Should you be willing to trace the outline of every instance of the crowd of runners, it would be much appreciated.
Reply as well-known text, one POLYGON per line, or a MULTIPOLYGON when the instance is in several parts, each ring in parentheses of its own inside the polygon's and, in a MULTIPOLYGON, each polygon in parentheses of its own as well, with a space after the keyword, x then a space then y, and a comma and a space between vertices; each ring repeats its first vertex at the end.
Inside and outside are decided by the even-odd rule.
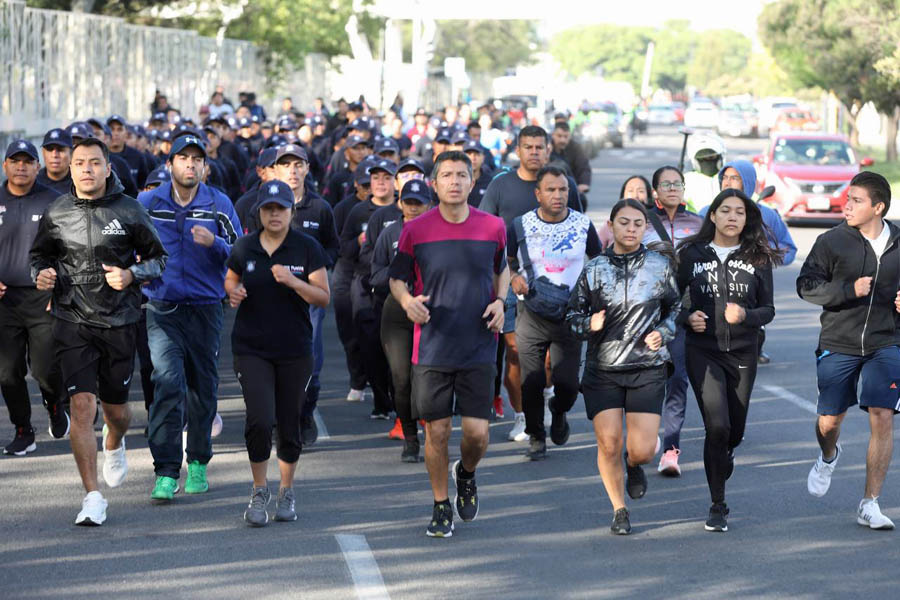
MULTIPOLYGON (((69 438, 85 494, 76 525, 102 525, 109 505, 100 490, 95 424, 102 413, 102 479, 110 489, 122 484, 128 472, 129 393, 137 354, 155 477, 147 491, 156 504, 209 491, 207 471, 222 421, 217 412, 218 356, 228 308, 236 309, 230 334, 234 366, 246 407, 244 434, 253 484, 243 518, 250 526, 297 519, 294 476, 303 447, 317 443, 316 409, 324 360, 323 322, 332 311, 346 359, 348 402, 362 402, 371 390, 371 419, 384 420, 387 436, 402 441, 401 462, 425 462, 434 500, 427 536, 451 537, 455 518, 472 522, 480 512, 476 470, 488 449, 490 421, 513 409, 509 439, 523 443, 528 461, 545 460, 570 437, 569 414, 580 392, 596 436, 598 470, 612 508, 612 533, 631 533, 626 497, 641 499, 649 486, 643 466, 659 458, 657 472, 677 478, 688 384, 695 394, 705 427, 704 463, 711 501, 705 530, 727 532, 726 488, 745 429, 757 366, 770 360, 763 350, 765 327, 776 318, 772 270, 793 261, 797 249, 778 213, 757 202, 754 166, 710 146, 691 153, 691 178, 672 165, 627 178, 606 222, 594 224, 584 212, 591 171, 562 114, 549 130, 526 123, 508 145, 504 116, 491 105, 404 113, 401 102, 381 116, 362 102, 339 102, 333 116, 321 100, 308 112, 298 112, 287 98, 272 122, 249 93, 236 109, 219 89, 195 121, 156 97, 148 121, 133 124, 118 114, 48 130, 39 149, 29 140, 15 140, 6 148, 0 208, 0 387, 16 434, 3 453, 21 457, 37 449, 26 373, 39 385, 53 438, 69 438), (449 441, 455 416, 461 423, 460 459, 450 466, 449 441), (280 473, 277 492, 266 481, 273 443, 280 473)), ((877 503, 892 455, 892 418, 900 409, 900 229, 883 218, 891 204, 891 187, 881 175, 864 171, 851 180, 844 223, 818 236, 796 280, 799 297, 823 308, 817 355, 819 398, 814 434, 822 450, 808 475, 808 493, 824 496, 841 453, 840 422, 855 403, 867 411, 871 430, 858 523, 874 529, 894 528, 877 503)))

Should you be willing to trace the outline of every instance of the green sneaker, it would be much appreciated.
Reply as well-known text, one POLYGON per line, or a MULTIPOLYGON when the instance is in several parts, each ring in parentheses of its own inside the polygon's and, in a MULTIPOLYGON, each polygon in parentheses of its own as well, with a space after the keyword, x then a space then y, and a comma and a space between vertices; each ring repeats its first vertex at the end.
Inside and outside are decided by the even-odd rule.
POLYGON ((154 488, 151 493, 151 500, 162 502, 169 502, 173 500, 174 495, 177 491, 178 487, 177 481, 173 478, 166 476, 158 476, 154 488))
POLYGON ((188 494, 198 494, 207 492, 209 488, 206 475, 206 470, 207 466, 196 461, 194 461, 188 464, 188 472, 184 490, 188 494))

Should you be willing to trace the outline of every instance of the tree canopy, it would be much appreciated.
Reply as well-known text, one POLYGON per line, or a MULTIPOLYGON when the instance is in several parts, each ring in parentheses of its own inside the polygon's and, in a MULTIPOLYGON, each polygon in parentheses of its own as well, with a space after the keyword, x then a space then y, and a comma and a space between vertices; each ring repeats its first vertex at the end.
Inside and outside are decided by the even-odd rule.
POLYGON ((433 64, 443 65, 444 58, 458 56, 465 58, 467 71, 481 73, 502 74, 507 69, 530 62, 531 57, 539 42, 534 22, 522 20, 493 21, 475 20, 461 21, 437 21, 437 28, 433 64))

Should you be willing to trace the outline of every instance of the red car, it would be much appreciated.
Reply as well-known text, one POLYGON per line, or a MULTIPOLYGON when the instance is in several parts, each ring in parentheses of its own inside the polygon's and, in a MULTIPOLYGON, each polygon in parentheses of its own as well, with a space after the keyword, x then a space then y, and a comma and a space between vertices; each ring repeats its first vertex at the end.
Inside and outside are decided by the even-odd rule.
POLYGON ((861 166, 869 166, 874 163, 870 157, 858 160, 846 137, 842 135, 794 132, 773 135, 767 154, 754 157, 758 173, 759 189, 769 186, 775 186, 775 193, 766 203, 779 212, 787 222, 824 221, 840 222, 843 218, 843 208, 846 202, 849 183, 853 176, 859 172, 861 166))

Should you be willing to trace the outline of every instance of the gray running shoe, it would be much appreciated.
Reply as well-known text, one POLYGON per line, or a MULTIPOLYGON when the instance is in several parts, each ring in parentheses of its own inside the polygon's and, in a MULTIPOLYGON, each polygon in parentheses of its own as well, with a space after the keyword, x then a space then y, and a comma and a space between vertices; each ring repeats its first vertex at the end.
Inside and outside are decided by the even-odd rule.
POLYGON ((295 497, 293 488, 280 488, 276 503, 276 508, 274 518, 275 521, 293 521, 297 520, 297 515, 295 509, 295 497))
POLYGON ((250 526, 259 527, 265 526, 268 522, 268 515, 266 508, 272 496, 267 487, 253 487, 251 494, 251 498, 248 506, 244 514, 244 519, 250 526))

